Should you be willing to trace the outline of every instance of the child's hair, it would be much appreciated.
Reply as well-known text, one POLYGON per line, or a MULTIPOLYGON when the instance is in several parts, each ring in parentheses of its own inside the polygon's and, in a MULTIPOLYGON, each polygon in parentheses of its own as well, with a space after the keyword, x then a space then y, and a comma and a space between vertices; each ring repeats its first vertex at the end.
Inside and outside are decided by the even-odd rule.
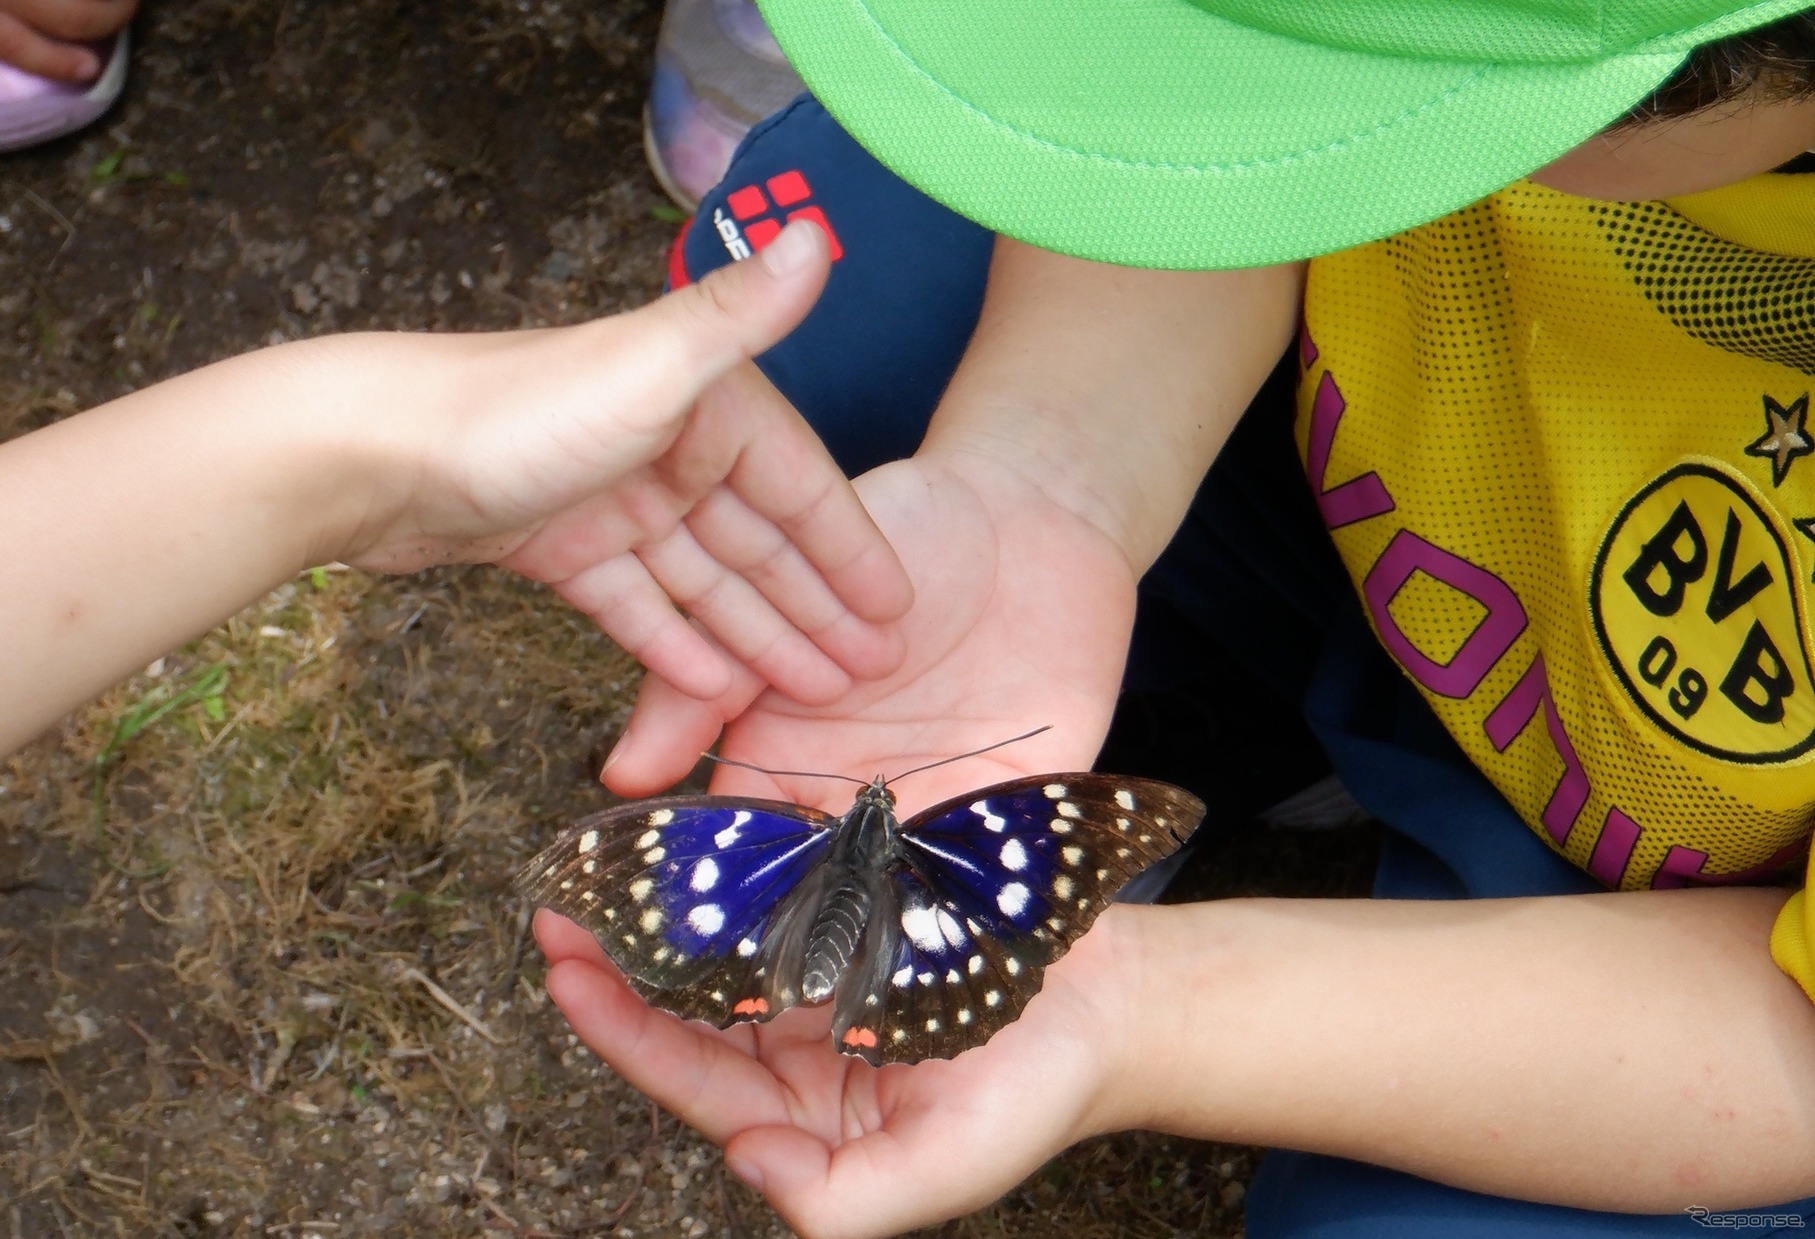
POLYGON ((1672 76, 1617 123, 1616 128, 1689 115, 1708 107, 1738 99, 1756 90, 1762 102, 1815 97, 1815 8, 1760 27, 1698 47, 1672 76))

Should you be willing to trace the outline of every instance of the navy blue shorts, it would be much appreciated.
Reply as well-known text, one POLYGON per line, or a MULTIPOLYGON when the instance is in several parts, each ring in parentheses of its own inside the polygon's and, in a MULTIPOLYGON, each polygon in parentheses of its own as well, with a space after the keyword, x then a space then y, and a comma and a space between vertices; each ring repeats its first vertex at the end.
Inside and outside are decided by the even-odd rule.
MULTIPOLYGON (((1288 356, 1262 390, 1203 483, 1178 534, 1143 581, 1126 688, 1187 693, 1208 705, 1221 730, 1185 782, 1223 802, 1255 807, 1281 795, 1281 786, 1248 787, 1257 769, 1290 781, 1306 772, 1256 755, 1313 753, 1387 829, 1375 882, 1376 895, 1399 898, 1470 898, 1582 893, 1602 888, 1547 848, 1475 769, 1374 638, 1317 512, 1291 439, 1295 364, 1288 356)), ((852 475, 913 453, 978 320, 993 236, 902 182, 865 152, 808 96, 753 129, 675 248, 670 279, 685 283, 762 247, 795 215, 813 217, 834 239, 835 262, 826 290, 802 326, 758 361, 852 475)), ((1562 1237, 1705 1234, 1709 1225, 1688 1216, 1636 1217, 1521 1203, 1456 1190, 1361 1163, 1278 1151, 1267 1158, 1248 1198, 1247 1233, 1255 1239, 1361 1236, 1407 1239, 1516 1235, 1562 1237)), ((1783 1214, 1815 1227, 1815 1198, 1756 1213, 1783 1214)), ((1719 1226, 1722 1233, 1760 1235, 1804 1226, 1719 1226)))

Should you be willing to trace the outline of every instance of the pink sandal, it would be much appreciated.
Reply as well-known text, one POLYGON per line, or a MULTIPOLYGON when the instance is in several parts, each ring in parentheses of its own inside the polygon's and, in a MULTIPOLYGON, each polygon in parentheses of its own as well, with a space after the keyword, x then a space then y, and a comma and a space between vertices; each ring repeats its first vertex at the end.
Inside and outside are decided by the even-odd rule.
POLYGON ((0 62, 0 152, 15 150, 53 139, 87 126, 103 114, 119 97, 126 77, 128 40, 125 29, 113 37, 102 72, 90 83, 64 83, 41 78, 0 62))

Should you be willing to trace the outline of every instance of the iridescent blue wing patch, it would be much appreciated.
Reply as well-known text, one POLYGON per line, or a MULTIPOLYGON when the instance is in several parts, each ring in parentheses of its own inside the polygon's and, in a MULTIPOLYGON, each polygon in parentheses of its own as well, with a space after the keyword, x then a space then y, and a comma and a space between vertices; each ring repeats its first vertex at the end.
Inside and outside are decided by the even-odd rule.
POLYGON ((643 801, 593 815, 572 826, 520 871, 516 884, 531 897, 592 930, 611 959, 644 996, 681 1015, 724 1023, 773 1015, 776 1008, 764 999, 761 973, 766 939, 776 929, 777 913, 820 861, 840 819, 811 808, 777 801, 698 796, 643 801))
POLYGON ((1040 776, 998 784, 948 801, 909 818, 902 826, 905 855, 947 910, 1029 962, 1050 963, 1089 926, 1130 877, 1174 852, 1203 816, 1203 803, 1190 793, 1167 783, 1093 773, 1040 776))

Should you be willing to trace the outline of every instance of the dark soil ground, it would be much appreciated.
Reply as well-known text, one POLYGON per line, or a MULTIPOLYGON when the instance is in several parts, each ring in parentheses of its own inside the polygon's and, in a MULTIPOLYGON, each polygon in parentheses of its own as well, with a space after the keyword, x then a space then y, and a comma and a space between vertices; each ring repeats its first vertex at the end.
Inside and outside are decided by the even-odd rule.
MULTIPOLYGON (((564 822, 604 802, 593 772, 626 713, 637 669, 557 602, 504 574, 471 568, 382 581, 339 569, 310 573, 0 763, 0 1236, 769 1235, 782 1229, 761 1201, 726 1175, 716 1152, 596 1065, 546 1001, 524 907, 507 889, 507 873, 564 822)), ((655 296, 676 218, 641 161, 639 111, 659 17, 658 0, 470 0, 462 5, 148 0, 125 101, 92 130, 0 161, 0 438, 16 435, 176 372, 268 343, 348 329, 493 329, 576 321, 655 296)), ((1073 1149, 992 1209, 936 1232, 968 1236, 1235 1235, 1253 1152, 1133 1133, 1073 1149)), ((1259 855, 1262 882, 1280 890, 1351 887, 1367 842, 1346 838, 1279 844, 1259 855)))

